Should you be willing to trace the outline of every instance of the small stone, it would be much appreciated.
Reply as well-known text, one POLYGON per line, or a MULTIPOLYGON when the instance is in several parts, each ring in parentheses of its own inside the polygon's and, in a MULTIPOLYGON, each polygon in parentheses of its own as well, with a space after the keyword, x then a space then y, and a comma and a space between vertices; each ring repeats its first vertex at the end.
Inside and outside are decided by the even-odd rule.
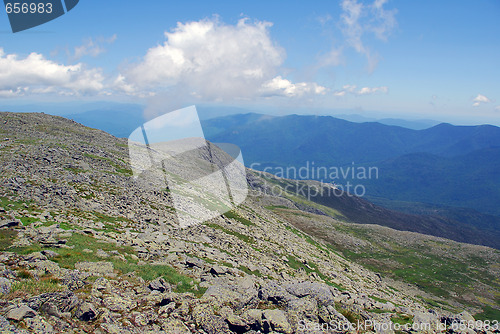
POLYGON ((12 285, 9 279, 2 277, 0 277, 0 294, 7 294, 9 293, 11 289, 11 285, 12 285))
POLYGON ((159 277, 154 280, 150 282, 148 286, 150 290, 162 292, 167 292, 171 291, 170 285, 161 277, 159 277))
POLYGON ((40 252, 48 258, 51 258, 59 256, 59 254, 58 253, 51 250, 42 250, 44 251, 40 252))
POLYGON ((96 251, 96 255, 101 258, 106 258, 110 257, 110 255, 101 249, 99 249, 96 251))
POLYGON ((40 308, 40 312, 53 316, 60 318, 61 316, 61 314, 56 305, 51 302, 46 302, 48 303, 44 303, 40 308))

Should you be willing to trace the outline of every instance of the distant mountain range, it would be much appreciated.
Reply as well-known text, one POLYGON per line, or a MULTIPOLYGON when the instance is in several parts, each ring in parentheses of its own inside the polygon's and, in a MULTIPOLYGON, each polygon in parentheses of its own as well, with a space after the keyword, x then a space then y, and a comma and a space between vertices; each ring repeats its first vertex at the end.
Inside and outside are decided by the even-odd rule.
POLYGON ((416 130, 421 130, 429 128, 436 125, 440 124, 441 122, 433 120, 426 119, 414 120, 408 120, 393 118, 372 118, 356 114, 334 114, 333 117, 357 123, 376 122, 387 125, 391 125, 403 127, 416 130))
POLYGON ((487 214, 500 215, 500 137, 500 128, 488 125, 474 126, 455 126, 445 123, 423 130, 415 130, 373 122, 365 123, 355 123, 328 116, 304 116, 294 115, 277 117, 254 114, 228 116, 204 121, 203 126, 207 138, 213 142, 229 142, 240 146, 244 155, 246 165, 261 170, 266 169, 271 172, 290 167, 300 168, 314 162, 315 166, 346 168, 350 166, 379 168, 378 179, 366 179, 360 180, 348 175, 345 180, 323 180, 341 183, 352 181, 365 185, 369 196, 399 201, 419 202, 457 207, 471 208, 487 214))

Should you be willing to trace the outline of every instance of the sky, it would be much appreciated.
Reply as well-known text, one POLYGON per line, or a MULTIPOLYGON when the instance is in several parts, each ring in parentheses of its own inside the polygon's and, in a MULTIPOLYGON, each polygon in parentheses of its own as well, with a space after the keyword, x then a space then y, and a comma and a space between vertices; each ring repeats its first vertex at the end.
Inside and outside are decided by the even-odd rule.
POLYGON ((7 110, 15 105, 54 103, 78 104, 101 101, 141 104, 150 116, 193 105, 230 106, 279 114, 303 113, 375 115, 408 119, 428 118, 460 124, 500 123, 500 0, 440 1, 362 0, 318 1, 153 1, 81 0, 73 10, 55 20, 23 32, 12 33, 6 13, 0 13, 0 109, 7 110))

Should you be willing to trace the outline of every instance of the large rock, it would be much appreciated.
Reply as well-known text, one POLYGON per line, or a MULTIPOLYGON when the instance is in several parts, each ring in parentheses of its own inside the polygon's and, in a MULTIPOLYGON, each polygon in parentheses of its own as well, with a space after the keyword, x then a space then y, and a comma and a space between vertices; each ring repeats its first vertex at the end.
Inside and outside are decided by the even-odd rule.
MULTIPOLYGON (((32 263, 28 264, 30 269, 31 267, 37 276, 42 276, 46 274, 48 274, 56 276, 61 276, 61 271, 65 271, 60 268, 58 264, 52 261, 48 260, 44 259, 46 260, 39 261, 32 263)), ((40 253, 40 255, 45 256, 40 253)))
POLYGON ((325 284, 309 282, 303 282, 297 283, 287 284, 285 287, 286 291, 292 295, 301 298, 306 296, 310 296, 315 299, 319 305, 330 305, 334 304, 334 297, 329 287, 325 284))
POLYGON ((257 301, 257 293, 256 289, 249 289, 245 290, 236 284, 227 284, 221 283, 212 286, 208 288, 204 295, 202 299, 207 299, 211 297, 216 300, 218 304, 223 305, 229 305, 234 308, 240 309, 257 301))
POLYGON ((292 300, 287 303, 286 310, 289 315, 290 321, 296 327, 300 321, 305 320, 313 322, 318 322, 318 306, 316 300, 309 296, 301 298, 292 300))
POLYGON ((102 292, 109 293, 112 291, 112 286, 110 282, 106 278, 100 277, 98 278, 97 278, 93 284, 92 289, 94 289, 102 292))
POLYGON ((258 295, 260 299, 273 302, 275 304, 285 304, 294 299, 298 298, 289 293, 286 289, 274 282, 270 282, 262 287, 259 291, 258 295))
POLYGON ((10 220, 6 221, 1 221, 0 224, 0 229, 15 227, 20 226, 20 222, 17 220, 10 220))
POLYGON ((26 305, 22 305, 20 306, 12 309, 7 312, 6 317, 7 319, 16 321, 20 321, 25 318, 29 318, 34 317, 36 316, 36 312, 32 309, 26 305))
POLYGON ((78 305, 79 301, 78 297, 74 293, 70 291, 63 292, 58 292, 41 294, 41 295, 33 297, 28 300, 27 305, 31 308, 38 311, 42 308, 44 304, 49 303, 55 305, 60 312, 70 312, 78 305))
POLYGON ((191 332, 188 328, 181 320, 172 318, 170 318, 161 324, 161 325, 164 331, 168 334, 191 334, 191 332))
POLYGON ((474 317, 467 311, 465 310, 463 311, 457 315, 457 318, 465 322, 469 322, 474 323, 475 321, 474 317))
POLYGON ((238 316, 233 314, 230 314, 224 317, 229 326, 229 329, 234 332, 238 333, 242 333, 248 331, 250 328, 250 324, 242 318, 238 316))
POLYGON ((43 318, 40 316, 36 316, 36 317, 24 319, 24 323, 28 330, 29 330, 33 333, 42 334, 50 334, 55 333, 52 325, 43 318))
POLYGON ((212 265, 209 272, 213 275, 218 276, 226 274, 229 272, 228 268, 216 265, 212 265))
POLYGON ((171 288, 169 283, 165 281, 166 280, 161 277, 159 277, 150 282, 148 286, 150 290, 162 292, 171 292, 171 288))
POLYGON ((422 333, 435 333, 436 331, 440 326, 440 319, 435 312, 417 312, 414 316, 413 322, 415 326, 420 329, 421 334, 422 333))
POLYGON ((137 306, 137 302, 127 297, 122 297, 117 295, 113 295, 113 296, 108 297, 103 300, 103 303, 105 307, 114 312, 128 312, 133 309, 137 306))
POLYGON ((263 311, 259 309, 249 309, 242 313, 241 317, 251 329, 255 330, 259 330, 261 328, 263 311))
POLYGON ((5 334, 28 334, 30 333, 25 330, 21 329, 18 329, 13 325, 4 317, 0 315, 0 333, 5 334))
POLYGON ((84 321, 89 321, 94 320, 97 316, 97 310, 92 304, 87 302, 82 302, 76 309, 74 315, 77 319, 84 321))
POLYGON ((43 313, 52 316, 54 316, 59 318, 63 317, 57 306, 54 303, 50 302, 46 302, 41 306, 39 310, 43 313))
POLYGON ((272 330, 281 333, 285 333, 289 334, 293 332, 290 323, 289 323, 285 313, 281 310, 277 309, 270 309, 263 311, 263 318, 269 325, 272 330))
POLYGON ((82 274, 77 271, 68 270, 63 276, 61 280, 61 284, 65 285, 69 290, 74 291, 79 289, 85 286, 86 283, 81 279, 82 274))
POLYGON ((79 262, 75 264, 75 269, 81 271, 90 273, 94 275, 97 275, 113 277, 116 276, 113 270, 114 270, 113 264, 110 262, 99 261, 101 262, 79 262))
POLYGON ((212 307, 208 304, 200 304, 193 309, 192 316, 198 327, 202 328, 207 334, 216 334, 231 333, 228 323, 221 317, 214 314, 212 307))
POLYGON ((324 307, 320 307, 318 311, 318 320, 322 323, 326 323, 335 324, 339 326, 341 328, 349 328, 350 322, 344 315, 337 311, 333 305, 331 305, 324 307))

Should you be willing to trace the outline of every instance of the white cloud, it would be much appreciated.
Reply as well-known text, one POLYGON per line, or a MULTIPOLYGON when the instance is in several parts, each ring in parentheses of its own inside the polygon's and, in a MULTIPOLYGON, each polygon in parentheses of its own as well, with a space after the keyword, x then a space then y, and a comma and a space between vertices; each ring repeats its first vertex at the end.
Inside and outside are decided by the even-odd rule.
POLYGON ((356 85, 344 85, 341 90, 338 90, 333 93, 334 96, 341 97, 348 95, 346 94, 361 95, 369 95, 377 93, 388 93, 388 87, 384 86, 376 87, 363 87, 359 89, 358 89, 356 85))
POLYGON ((363 10, 363 4, 359 3, 355 0, 344 0, 341 5, 343 12, 341 15, 341 19, 343 24, 343 32, 347 40, 349 45, 353 47, 357 52, 363 53, 365 52, 365 48, 361 40, 363 29, 359 21, 363 10))
POLYGON ((387 93, 388 91, 388 87, 384 86, 380 86, 382 87, 364 87, 360 89, 357 93, 359 95, 365 95, 372 94, 380 92, 381 93, 387 93))
POLYGON ((378 39, 385 41, 387 41, 388 36, 397 25, 397 21, 395 17, 397 12, 395 9, 391 10, 386 10, 382 7, 384 7, 388 0, 375 0, 371 7, 371 10, 373 14, 371 21, 367 27, 367 30, 373 32, 378 39))
POLYGON ((108 38, 99 37, 95 39, 89 38, 81 45, 74 48, 74 53, 72 57, 73 60, 78 60, 84 56, 89 55, 93 57, 96 57, 101 54, 105 52, 106 50, 104 46, 106 44, 111 44, 115 42, 117 38, 116 33, 114 35, 108 38))
POLYGON ((320 57, 317 68, 318 67, 319 68, 331 66, 337 66, 343 63, 343 49, 341 48, 332 48, 328 53, 320 57))
POLYGON ((476 107, 480 106, 483 103, 489 103, 492 101, 489 98, 481 94, 478 94, 473 100, 473 106, 476 107))
POLYGON ((235 25, 226 25, 216 18, 177 24, 175 29, 165 33, 166 41, 162 44, 149 49, 141 62, 123 72, 120 84, 125 87, 129 94, 140 92, 157 92, 168 91, 169 98, 173 97, 216 101, 238 99, 246 99, 272 95, 299 96, 307 93, 322 94, 324 90, 321 86, 311 83, 293 83, 278 76, 279 69, 285 58, 285 51, 272 41, 269 32, 272 23, 259 21, 252 22, 247 19, 242 19, 235 25))
POLYGON ((20 58, 14 54, 5 54, 4 50, 0 47, 0 97, 12 97, 21 96, 29 94, 36 94, 53 93, 65 95, 96 93, 104 88, 104 77, 99 69, 87 69, 83 64, 79 63, 75 65, 62 65, 47 59, 43 55, 36 53, 31 53, 25 58, 20 58))
POLYGON ((284 79, 280 76, 278 76, 263 84, 261 91, 266 96, 277 96, 298 97, 302 96, 306 94, 322 95, 326 93, 327 89, 326 88, 315 83, 302 82, 298 83, 293 83, 286 79, 284 79))
POLYGON ((383 9, 388 0, 376 0, 371 4, 367 5, 354 0, 343 0, 341 4, 342 12, 340 19, 342 32, 348 46, 353 48, 357 52, 364 55, 367 58, 369 71, 372 72, 378 64, 379 59, 378 55, 370 50, 363 41, 363 37, 368 34, 372 34, 379 40, 387 41, 388 36, 397 25, 396 17, 396 9, 390 10, 383 9))

